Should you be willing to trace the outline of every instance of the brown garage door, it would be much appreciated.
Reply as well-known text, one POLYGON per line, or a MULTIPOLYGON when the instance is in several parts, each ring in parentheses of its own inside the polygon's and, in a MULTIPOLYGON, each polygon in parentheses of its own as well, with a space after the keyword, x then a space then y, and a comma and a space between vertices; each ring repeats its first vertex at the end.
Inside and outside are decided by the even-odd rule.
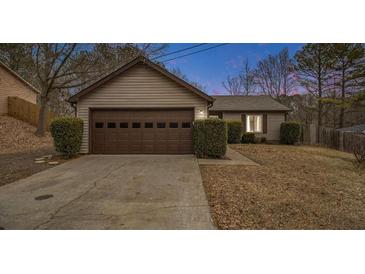
POLYGON ((192 109, 186 110, 93 110, 91 113, 90 130, 91 128, 91 149, 92 153, 101 154, 186 154, 193 153, 192 140, 192 124, 194 113, 192 109))

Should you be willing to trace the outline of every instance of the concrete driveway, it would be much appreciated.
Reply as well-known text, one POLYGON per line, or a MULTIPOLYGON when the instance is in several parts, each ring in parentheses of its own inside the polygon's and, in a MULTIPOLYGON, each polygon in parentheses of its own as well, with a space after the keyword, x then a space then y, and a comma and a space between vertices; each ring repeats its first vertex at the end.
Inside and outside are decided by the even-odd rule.
POLYGON ((208 205, 203 187, 199 168, 196 158, 192 155, 87 155, 39 173, 32 176, 4 186, 0 188, 0 227, 7 229, 214 229, 210 217, 208 205), (54 195, 50 198, 41 200, 34 199, 43 195, 54 195))

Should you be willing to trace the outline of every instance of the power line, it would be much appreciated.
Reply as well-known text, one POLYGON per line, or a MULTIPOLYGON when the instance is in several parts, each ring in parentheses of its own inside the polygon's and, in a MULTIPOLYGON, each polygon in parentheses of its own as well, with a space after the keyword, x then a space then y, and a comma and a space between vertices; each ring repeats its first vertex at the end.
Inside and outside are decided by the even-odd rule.
POLYGON ((161 55, 156 57, 152 58, 153 60, 161 58, 167 56, 181 52, 191 49, 202 46, 203 45, 208 44, 206 43, 203 43, 196 45, 186 48, 175 51, 170 53, 164 54, 161 55))
POLYGON ((212 49, 223 46, 230 44, 228 43, 225 43, 217 45, 207 48, 201 50, 186 54, 179 56, 169 59, 161 61, 162 63, 165 62, 171 61, 176 59, 188 56, 202 52, 212 49))

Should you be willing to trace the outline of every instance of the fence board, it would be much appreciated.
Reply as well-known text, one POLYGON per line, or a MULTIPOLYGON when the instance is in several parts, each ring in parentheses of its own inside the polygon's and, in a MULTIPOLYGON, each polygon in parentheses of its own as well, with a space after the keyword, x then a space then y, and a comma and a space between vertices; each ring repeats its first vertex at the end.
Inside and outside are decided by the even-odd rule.
MULTIPOLYGON (((18 97, 8 97, 8 115, 31 124, 38 127, 39 108, 41 108, 37 105, 29 102, 18 97)), ((46 128, 48 129, 51 121, 55 118, 58 116, 56 114, 50 111, 46 111, 46 128)))
POLYGON ((321 146, 335 149, 343 151, 352 153, 354 149, 354 146, 365 146, 365 134, 361 134, 349 132, 344 132, 334 129, 321 127, 319 130, 319 142, 316 142, 316 133, 317 128, 312 125, 302 125, 301 140, 302 144, 318 144, 321 146))

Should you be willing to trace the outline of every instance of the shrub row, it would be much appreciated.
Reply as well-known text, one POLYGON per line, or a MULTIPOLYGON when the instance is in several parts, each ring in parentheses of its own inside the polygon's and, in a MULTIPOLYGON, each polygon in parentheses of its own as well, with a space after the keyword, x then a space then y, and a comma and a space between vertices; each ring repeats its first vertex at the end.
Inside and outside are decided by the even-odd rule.
POLYGON ((299 141, 300 133, 300 124, 296 122, 285 122, 281 124, 280 131, 280 143, 285 144, 293 145, 299 141))
POLYGON ((227 132, 228 138, 227 142, 230 144, 239 144, 241 140, 242 132, 242 122, 240 121, 227 121, 227 132))
POLYGON ((63 117, 61 118, 57 118, 52 121, 50 125, 51 134, 53 138, 54 142, 55 150, 63 154, 64 156, 69 157, 74 155, 78 153, 81 147, 83 130, 83 123, 82 119, 73 117, 63 117))
POLYGON ((242 135, 241 143, 256 143, 256 140, 255 133, 249 132, 244 132, 242 135))
POLYGON ((211 119, 199 120, 194 121, 193 126, 193 142, 195 154, 199 157, 222 157, 226 154, 227 140, 227 125, 225 121, 220 119, 211 119))

